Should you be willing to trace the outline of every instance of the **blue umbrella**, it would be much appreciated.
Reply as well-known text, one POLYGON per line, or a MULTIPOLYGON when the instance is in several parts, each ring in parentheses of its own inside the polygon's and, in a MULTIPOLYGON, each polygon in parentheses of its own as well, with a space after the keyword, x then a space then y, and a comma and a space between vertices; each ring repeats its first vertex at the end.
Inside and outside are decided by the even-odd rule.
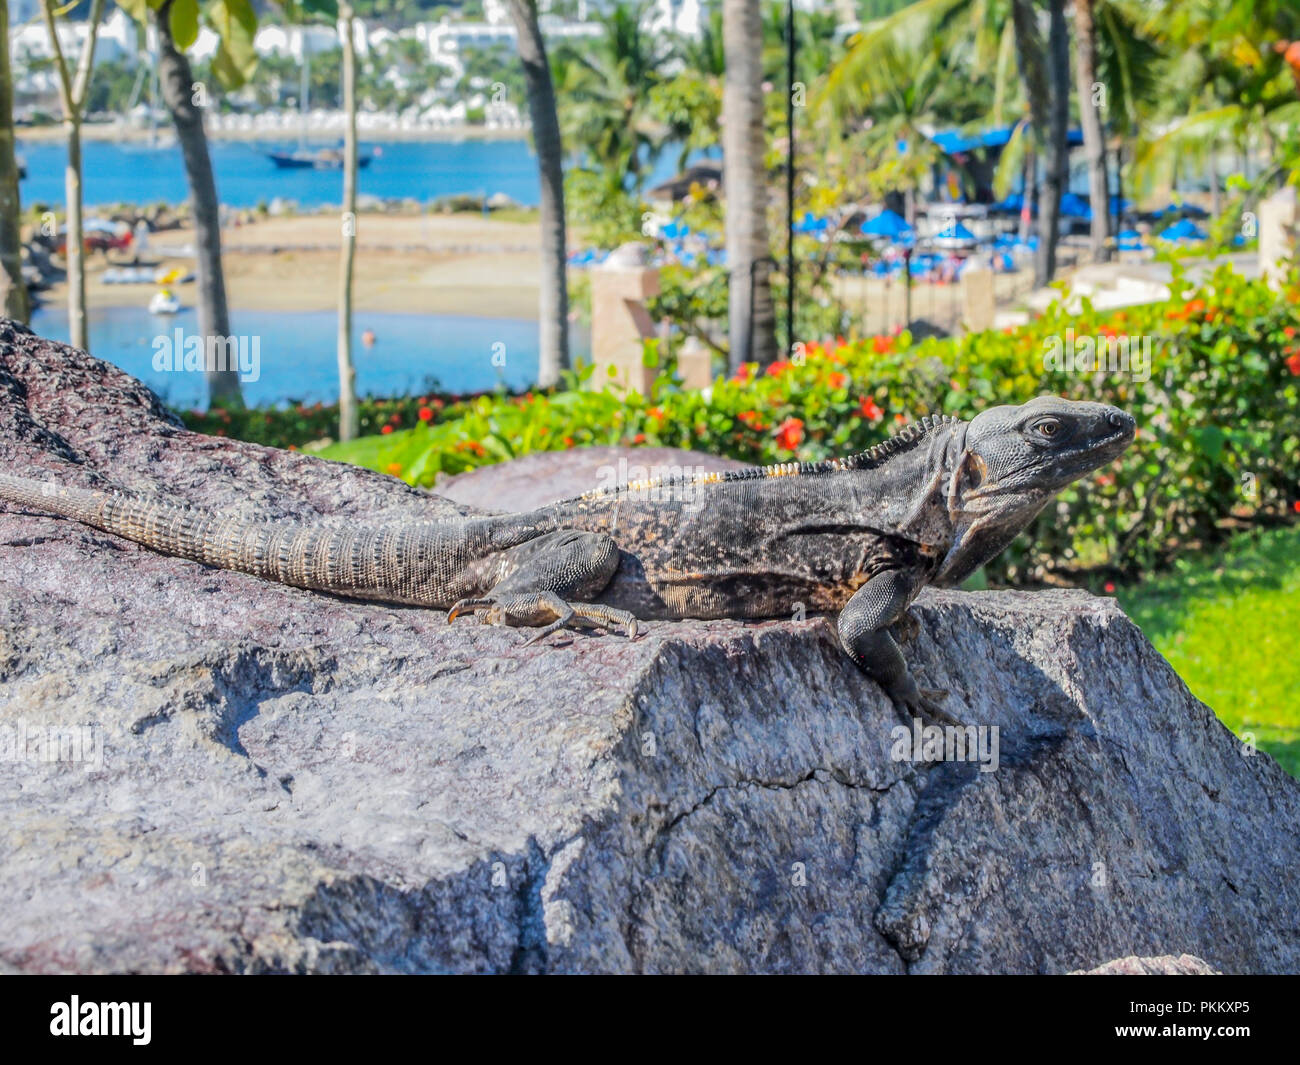
POLYGON ((1118 247, 1122 250, 1140 250, 1145 246, 1143 242, 1142 235, 1136 230, 1129 229, 1122 231, 1117 235, 1118 247))
POLYGON ((861 227, 861 232, 866 235, 883 237, 895 240, 902 238, 910 238, 913 234, 913 230, 902 216, 886 208, 873 218, 863 223, 861 227))
POLYGON ((971 231, 959 222, 953 221, 931 239, 936 244, 940 242, 959 244, 967 244, 974 243, 978 240, 971 231))
POLYGON ((1076 194, 1066 192, 1060 199, 1060 212, 1063 217, 1076 218, 1084 220, 1091 220, 1092 216, 1091 207, 1087 200, 1076 194))
POLYGON ((1168 241, 1201 240, 1205 239, 1206 234, 1189 219, 1183 219, 1167 228, 1159 234, 1161 239, 1168 241))

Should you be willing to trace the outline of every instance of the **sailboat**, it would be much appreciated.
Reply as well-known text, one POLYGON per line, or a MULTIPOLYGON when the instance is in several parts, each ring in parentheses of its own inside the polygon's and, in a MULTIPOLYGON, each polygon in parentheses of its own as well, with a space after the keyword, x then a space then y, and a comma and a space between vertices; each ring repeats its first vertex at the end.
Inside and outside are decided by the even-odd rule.
MULTIPOLYGON (((310 52, 307 39, 304 33, 303 46, 304 61, 301 69, 299 94, 301 119, 298 148, 287 151, 269 151, 265 153, 279 169, 342 170, 344 162, 343 147, 308 149, 305 145, 305 140, 308 111, 310 68, 310 52)), ((359 169, 368 166, 372 157, 369 153, 358 153, 357 165, 359 169)))

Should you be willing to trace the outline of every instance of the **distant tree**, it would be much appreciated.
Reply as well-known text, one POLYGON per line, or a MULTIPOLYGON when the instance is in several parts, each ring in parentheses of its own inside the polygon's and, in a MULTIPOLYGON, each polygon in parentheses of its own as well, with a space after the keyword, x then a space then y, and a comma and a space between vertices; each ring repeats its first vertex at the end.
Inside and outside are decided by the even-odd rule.
POLYGON ((105 0, 91 0, 85 44, 73 70, 64 54, 57 30, 58 17, 66 17, 67 8, 55 9, 54 0, 41 0, 42 12, 52 52, 67 141, 68 160, 65 170, 65 192, 67 221, 66 252, 70 344, 77 348, 88 350, 88 335, 84 265, 81 128, 99 28, 105 0))
MULTIPOLYGON (((13 94, 8 47, 0 48, 0 295, 3 301, 2 311, 5 317, 26 323, 30 316, 29 294, 22 273, 21 210, 18 171, 15 156, 15 144, 12 101, 13 94)), ((8 42, 8 4, 0 2, 0 41, 8 42)))

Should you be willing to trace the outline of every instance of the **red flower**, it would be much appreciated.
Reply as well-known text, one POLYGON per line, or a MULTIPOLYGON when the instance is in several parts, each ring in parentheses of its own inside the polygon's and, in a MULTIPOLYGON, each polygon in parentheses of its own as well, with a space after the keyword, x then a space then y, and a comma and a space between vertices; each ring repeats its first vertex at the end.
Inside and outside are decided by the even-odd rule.
POLYGON ((738 369, 732 380, 738 383, 746 383, 752 379, 756 370, 756 364, 748 363, 741 365, 738 369))
POLYGON ((1300 376, 1300 350, 1292 353, 1286 361, 1287 366, 1292 375, 1296 376, 1300 376))
POLYGON ((903 413, 899 413, 895 415, 895 423, 902 424, 906 422, 906 417, 903 413))
POLYGON ((433 410, 427 406, 421 406, 418 411, 419 421, 428 422, 432 420, 434 416, 433 410))
POLYGON ((391 424, 395 426, 401 424, 401 418, 399 413, 394 413, 390 419, 391 424))
POLYGON ((1293 509, 1296 513, 1300 513, 1300 500, 1296 500, 1293 504, 1293 509))
POLYGON ((864 396, 860 402, 859 407, 859 412, 861 416, 872 421, 877 421, 883 418, 884 412, 878 405, 871 396, 864 396))
POLYGON ((566 435, 563 439, 564 446, 567 448, 570 448, 574 446, 574 441, 572 437, 566 435))
POLYGON ((633 444, 637 445, 644 444, 647 439, 646 435, 643 433, 638 433, 633 439, 633 444))
POLYGON ((1115 585, 1111 582, 1106 582, 1104 585, 1104 591, 1109 594, 1114 593, 1115 589, 1115 585))
POLYGON ((783 360, 778 360, 768 366, 766 372, 768 376, 774 377, 779 376, 791 368, 793 364, 789 361, 783 360))
POLYGON ((784 449, 792 451, 798 448, 803 439, 803 421, 797 418, 787 418, 777 429, 777 443, 784 449))
POLYGON ((392 424, 385 424, 381 429, 381 434, 386 435, 390 434, 394 431, 392 424))
POLYGON ((876 354, 881 354, 888 353, 892 348, 893 339, 888 336, 877 336, 873 338, 873 349, 876 354))
POLYGON ((1286 326, 1283 331, 1287 339, 1294 339, 1296 335, 1296 329, 1291 326, 1286 326))

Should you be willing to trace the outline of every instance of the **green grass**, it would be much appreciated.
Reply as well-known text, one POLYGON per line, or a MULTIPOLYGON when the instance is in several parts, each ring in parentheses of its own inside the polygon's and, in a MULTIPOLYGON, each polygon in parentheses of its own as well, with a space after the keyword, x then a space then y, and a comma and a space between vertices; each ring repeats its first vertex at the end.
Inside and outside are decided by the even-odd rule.
POLYGON ((1115 590, 1120 603, 1201 701, 1214 709, 1221 720, 1237 734, 1254 733, 1258 747, 1272 754, 1293 776, 1300 777, 1300 655, 1295 644, 1300 634, 1300 528, 1292 527, 1241 534, 1216 553, 1180 559, 1172 572, 1115 590))

